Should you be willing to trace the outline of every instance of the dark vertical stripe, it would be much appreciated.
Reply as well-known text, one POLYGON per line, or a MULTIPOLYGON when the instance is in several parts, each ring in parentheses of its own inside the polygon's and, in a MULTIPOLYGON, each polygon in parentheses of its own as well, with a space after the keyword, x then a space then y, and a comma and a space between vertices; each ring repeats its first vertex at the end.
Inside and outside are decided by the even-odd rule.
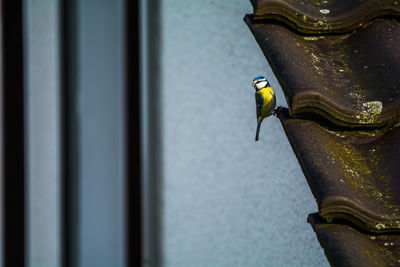
POLYGON ((142 248, 141 244, 142 242, 141 235, 142 231, 141 220, 141 157, 140 153, 141 139, 140 134, 141 124, 140 120, 141 116, 140 111, 140 79, 139 36, 139 1, 125 0, 125 16, 126 44, 125 42, 126 64, 125 110, 126 128, 126 164, 126 226, 126 260, 127 266, 132 267, 141 266, 142 248))
POLYGON ((161 116, 162 112, 161 101, 161 71, 160 67, 161 51, 161 8, 159 0, 148 0, 146 13, 147 37, 146 43, 147 47, 147 53, 146 57, 147 63, 147 74, 146 72, 147 88, 143 88, 147 96, 147 106, 146 110, 148 123, 147 133, 148 139, 147 147, 148 151, 147 166, 147 196, 148 203, 146 208, 149 212, 148 225, 148 255, 149 257, 148 262, 150 266, 155 267, 161 266, 163 261, 161 252, 162 236, 161 226, 162 222, 161 197, 162 187, 162 125, 161 116))
POLYGON ((77 81, 77 66, 76 62, 77 54, 76 49, 77 31, 76 0, 61 0, 60 5, 60 44, 61 64, 60 68, 61 72, 61 91, 62 97, 61 101, 62 157, 62 186, 61 191, 63 195, 62 198, 62 263, 64 267, 68 267, 77 266, 78 258, 78 162, 77 157, 78 153, 77 149, 78 145, 77 136, 77 111, 76 107, 77 81))
POLYGON ((3 231, 4 235, 3 244, 4 251, 3 256, 3 266, 13 266, 15 267, 24 266, 25 260, 25 229, 24 225, 25 217, 25 209, 24 205, 25 199, 25 188, 24 139, 24 86, 23 63, 23 44, 22 11, 22 0, 2 0, 1 4, 2 26, 2 35, 3 48, 2 50, 3 64, 3 152, 3 231))

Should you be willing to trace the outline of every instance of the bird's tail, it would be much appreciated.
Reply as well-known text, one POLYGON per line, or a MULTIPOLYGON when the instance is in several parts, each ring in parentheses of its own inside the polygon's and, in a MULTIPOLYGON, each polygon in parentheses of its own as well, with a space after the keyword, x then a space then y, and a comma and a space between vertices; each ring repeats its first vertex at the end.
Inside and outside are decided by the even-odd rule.
POLYGON ((257 126, 255 140, 256 141, 260 140, 259 139, 259 134, 260 130, 261 120, 257 120, 257 126))

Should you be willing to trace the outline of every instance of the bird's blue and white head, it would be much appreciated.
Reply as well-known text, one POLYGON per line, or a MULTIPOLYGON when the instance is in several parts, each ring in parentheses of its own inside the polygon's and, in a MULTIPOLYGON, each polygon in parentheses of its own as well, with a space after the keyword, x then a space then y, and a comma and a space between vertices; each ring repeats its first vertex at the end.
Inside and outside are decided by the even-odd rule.
POLYGON ((253 79, 253 85, 256 90, 257 91, 268 86, 270 86, 268 81, 265 77, 261 76, 258 76, 253 79))

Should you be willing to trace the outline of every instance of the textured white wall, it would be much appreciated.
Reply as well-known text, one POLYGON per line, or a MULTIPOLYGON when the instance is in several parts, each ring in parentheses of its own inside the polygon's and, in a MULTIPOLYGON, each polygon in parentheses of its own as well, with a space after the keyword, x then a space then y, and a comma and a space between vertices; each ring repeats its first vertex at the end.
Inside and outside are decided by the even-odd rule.
POLYGON ((250 2, 245 0, 201 0, 197 1, 175 0, 165 0, 162 4, 162 77, 163 162, 164 166, 162 224, 163 239, 162 249, 164 266, 328 266, 327 262, 314 233, 306 221, 308 214, 318 210, 314 199, 277 118, 269 118, 263 122, 259 143, 254 140, 256 125, 254 94, 251 84, 253 76, 262 75, 267 76, 278 95, 278 105, 286 105, 283 94, 277 81, 249 30, 242 20, 245 13, 252 13, 250 2))

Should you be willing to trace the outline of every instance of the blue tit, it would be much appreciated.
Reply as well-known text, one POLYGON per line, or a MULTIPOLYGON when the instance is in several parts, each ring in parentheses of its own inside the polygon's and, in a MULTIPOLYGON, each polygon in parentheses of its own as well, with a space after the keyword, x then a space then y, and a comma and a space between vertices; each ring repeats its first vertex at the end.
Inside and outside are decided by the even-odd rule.
POLYGON ((257 127, 255 141, 259 141, 259 133, 261 124, 263 119, 271 115, 275 114, 274 109, 276 105, 276 98, 274 90, 271 87, 267 79, 261 76, 258 76, 253 79, 253 85, 256 91, 255 94, 256 107, 257 123, 257 127))

